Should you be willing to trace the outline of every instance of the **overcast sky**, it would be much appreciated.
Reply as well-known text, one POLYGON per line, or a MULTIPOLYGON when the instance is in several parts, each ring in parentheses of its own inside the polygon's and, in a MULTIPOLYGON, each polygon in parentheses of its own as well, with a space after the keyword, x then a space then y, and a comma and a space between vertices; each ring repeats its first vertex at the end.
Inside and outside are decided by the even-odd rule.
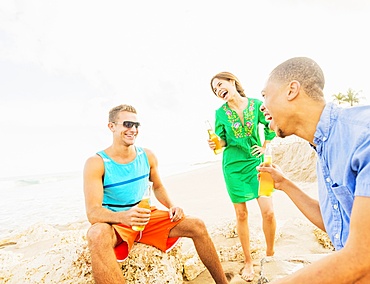
POLYGON ((323 69, 326 77, 326 96, 329 101, 333 93, 346 92, 349 87, 365 96, 369 94, 370 82, 368 78, 369 56, 368 28, 370 24, 370 7, 367 1, 292 0, 230 1, 204 0, 166 1, 24 0, 0 0, 0 122, 2 158, 0 165, 0 177, 53 172, 81 170, 87 157, 110 145, 111 135, 106 127, 108 110, 121 103, 133 104, 137 109, 143 126, 137 143, 153 150, 166 163, 177 161, 214 158, 205 141, 204 119, 214 120, 214 111, 222 103, 210 92, 209 79, 219 71, 229 71, 239 77, 248 96, 261 99, 260 92, 269 72, 279 63, 293 56, 308 56, 317 61, 323 69))

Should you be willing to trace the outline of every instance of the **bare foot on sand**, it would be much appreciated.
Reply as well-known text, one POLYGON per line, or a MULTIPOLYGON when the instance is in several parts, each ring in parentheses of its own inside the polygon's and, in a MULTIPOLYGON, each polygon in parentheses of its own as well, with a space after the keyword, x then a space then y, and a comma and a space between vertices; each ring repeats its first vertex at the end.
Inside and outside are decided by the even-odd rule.
POLYGON ((251 282, 254 278, 255 274, 254 272, 253 265, 252 263, 248 263, 246 264, 245 264, 244 268, 243 268, 240 270, 241 278, 247 282, 251 282))

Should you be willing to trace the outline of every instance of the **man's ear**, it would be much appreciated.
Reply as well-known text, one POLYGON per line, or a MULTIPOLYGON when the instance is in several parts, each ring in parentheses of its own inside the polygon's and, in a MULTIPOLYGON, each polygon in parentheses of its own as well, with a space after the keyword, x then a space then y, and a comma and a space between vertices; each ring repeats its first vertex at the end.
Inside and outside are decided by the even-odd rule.
POLYGON ((110 130, 113 131, 114 127, 113 123, 111 122, 109 122, 108 125, 107 125, 110 130))
POLYGON ((289 101, 295 99, 298 95, 300 91, 301 86, 300 85, 299 81, 294 80, 289 83, 289 92, 287 96, 287 98, 289 101))

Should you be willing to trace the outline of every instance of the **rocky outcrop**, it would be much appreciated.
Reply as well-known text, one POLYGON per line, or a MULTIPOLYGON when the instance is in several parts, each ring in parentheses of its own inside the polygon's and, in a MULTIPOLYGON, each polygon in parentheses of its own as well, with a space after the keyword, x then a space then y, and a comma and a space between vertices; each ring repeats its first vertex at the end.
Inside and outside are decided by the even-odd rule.
MULTIPOLYGON (((39 223, 18 235, 3 241, 0 245, 2 249, 0 255, 0 282, 8 284, 29 283, 68 283, 79 284, 94 283, 91 266, 91 259, 86 240, 86 231, 89 225, 85 223, 79 225, 73 224, 66 228, 57 228, 50 225, 39 223)), ((205 268, 194 249, 183 252, 181 240, 170 252, 164 253, 154 247, 139 243, 135 244, 128 258, 120 264, 123 273, 127 284, 138 284, 163 283, 174 284, 183 283, 183 280, 191 280, 198 276, 205 268)))
POLYGON ((274 138, 272 143, 273 147, 273 162, 276 163, 289 178, 296 182, 314 182, 317 180, 316 169, 316 153, 306 140, 296 137, 290 137, 289 141, 285 140, 289 138, 280 139, 282 138, 274 138))

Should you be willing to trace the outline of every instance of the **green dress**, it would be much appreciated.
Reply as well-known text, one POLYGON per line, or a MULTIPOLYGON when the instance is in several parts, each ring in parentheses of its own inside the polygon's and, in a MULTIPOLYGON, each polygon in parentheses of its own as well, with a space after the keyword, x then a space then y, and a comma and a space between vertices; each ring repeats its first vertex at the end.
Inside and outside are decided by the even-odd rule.
POLYGON ((244 125, 242 124, 238 114, 234 110, 230 109, 227 103, 226 103, 216 110, 215 131, 218 136, 227 143, 223 152, 223 156, 222 163, 224 178, 229 195, 233 203, 241 203, 258 197, 258 181, 256 168, 262 161, 262 157, 258 158, 255 156, 251 155, 253 145, 261 146, 261 140, 259 134, 259 124, 264 125, 264 130, 265 140, 271 140, 275 137, 275 133, 268 128, 268 123, 260 109, 263 102, 257 99, 248 98, 248 106, 243 110, 244 121, 244 125))

